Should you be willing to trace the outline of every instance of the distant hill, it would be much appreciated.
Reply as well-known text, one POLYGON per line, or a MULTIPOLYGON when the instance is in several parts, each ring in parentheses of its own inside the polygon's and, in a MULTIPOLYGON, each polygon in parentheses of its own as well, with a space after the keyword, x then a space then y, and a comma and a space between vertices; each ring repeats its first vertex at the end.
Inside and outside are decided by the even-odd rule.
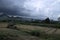
MULTIPOLYGON (((11 19, 24 21, 32 21, 32 19, 35 20, 39 20, 41 19, 31 17, 21 16, 13 15, 1 14, 0 16, 0 20, 11 20, 11 19)), ((41 20, 43 19, 42 17, 41 20)))

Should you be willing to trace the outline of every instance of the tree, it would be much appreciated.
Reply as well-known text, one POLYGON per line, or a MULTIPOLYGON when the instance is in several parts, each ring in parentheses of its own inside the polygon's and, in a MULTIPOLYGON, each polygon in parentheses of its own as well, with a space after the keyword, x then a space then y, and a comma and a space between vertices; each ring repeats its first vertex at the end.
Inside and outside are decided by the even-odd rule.
POLYGON ((60 21, 60 17, 58 17, 58 21, 60 21))
POLYGON ((47 18, 43 21, 46 23, 50 23, 50 19, 48 18, 47 18))

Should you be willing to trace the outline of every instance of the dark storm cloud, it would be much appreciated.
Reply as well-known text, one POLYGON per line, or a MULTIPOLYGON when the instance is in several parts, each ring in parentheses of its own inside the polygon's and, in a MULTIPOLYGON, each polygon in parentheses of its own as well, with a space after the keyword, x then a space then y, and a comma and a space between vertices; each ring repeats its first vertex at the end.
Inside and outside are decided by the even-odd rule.
POLYGON ((20 12, 24 10, 23 6, 24 2, 24 0, 0 0, 0 12, 7 13, 5 14, 12 15, 17 15, 24 16, 28 14, 24 14, 23 12, 20 12))
POLYGON ((57 20, 58 17, 60 17, 60 0, 0 0, 0 12, 6 13, 6 14, 10 15, 14 15, 27 16, 31 16, 32 18, 36 18, 41 19, 39 18, 44 18, 48 17, 52 19, 57 20))

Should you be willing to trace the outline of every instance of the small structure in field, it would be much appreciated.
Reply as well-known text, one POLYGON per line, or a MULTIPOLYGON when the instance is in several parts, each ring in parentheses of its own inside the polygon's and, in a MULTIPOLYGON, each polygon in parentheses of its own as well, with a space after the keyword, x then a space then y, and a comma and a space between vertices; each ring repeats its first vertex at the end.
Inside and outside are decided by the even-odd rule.
POLYGON ((0 13, 0 19, 3 20, 1 21, 6 20, 6 22, 8 22, 7 28, 17 29, 15 21, 15 16, 9 15, 8 15, 5 13, 0 13))
POLYGON ((17 29, 15 21, 15 18, 12 16, 8 16, 10 21, 8 21, 8 23, 7 28, 16 29, 17 29))

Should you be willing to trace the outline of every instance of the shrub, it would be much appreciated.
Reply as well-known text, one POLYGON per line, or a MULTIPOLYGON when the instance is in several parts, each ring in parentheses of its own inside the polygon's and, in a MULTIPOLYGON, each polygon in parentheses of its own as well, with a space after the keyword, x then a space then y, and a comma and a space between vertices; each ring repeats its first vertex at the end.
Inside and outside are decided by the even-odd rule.
POLYGON ((50 23, 50 19, 48 18, 47 18, 43 21, 46 23, 50 23))
POLYGON ((42 31, 44 32, 37 30, 32 30, 34 31, 30 31, 29 35, 30 33, 30 35, 38 37, 47 39, 49 36, 49 35, 45 33, 47 32, 42 31))
POLYGON ((33 36, 35 36, 39 37, 40 36, 40 32, 35 30, 33 31, 32 31, 29 33, 33 36))
POLYGON ((17 35, 9 34, 4 34, 4 32, 2 33, 1 31, 0 36, 0 40, 17 40, 18 36, 17 35))
POLYGON ((8 25, 7 28, 19 30, 18 29, 15 25, 8 25))

